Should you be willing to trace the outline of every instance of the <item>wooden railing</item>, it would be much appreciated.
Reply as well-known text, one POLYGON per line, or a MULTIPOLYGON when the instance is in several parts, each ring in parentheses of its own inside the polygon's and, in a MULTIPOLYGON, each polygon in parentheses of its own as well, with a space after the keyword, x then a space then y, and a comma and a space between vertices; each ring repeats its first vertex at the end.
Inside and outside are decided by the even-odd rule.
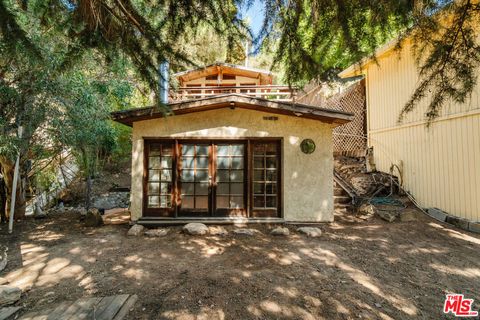
POLYGON ((253 97, 267 99, 277 101, 291 101, 294 99, 296 90, 295 89, 285 85, 254 85, 250 86, 209 86, 187 87, 181 87, 175 92, 171 92, 170 96, 173 101, 177 101, 199 99, 217 95, 227 94, 231 93, 242 94, 253 97))

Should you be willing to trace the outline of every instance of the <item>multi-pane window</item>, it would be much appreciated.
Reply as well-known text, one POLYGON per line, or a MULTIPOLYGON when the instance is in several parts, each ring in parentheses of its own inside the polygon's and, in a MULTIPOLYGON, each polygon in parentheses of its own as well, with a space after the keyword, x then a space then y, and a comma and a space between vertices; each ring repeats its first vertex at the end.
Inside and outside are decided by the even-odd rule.
POLYGON ((182 209, 208 209, 209 183, 209 145, 203 144, 183 144, 181 147, 181 172, 180 176, 181 182, 181 205, 182 209))
POLYGON ((172 208, 172 177, 173 155, 173 144, 149 144, 148 160, 147 191, 147 208, 172 208))
POLYGON ((256 142, 253 146, 253 209, 276 209, 278 205, 278 175, 279 161, 277 143, 260 143, 256 142))
POLYGON ((219 208, 240 209, 244 209, 244 185, 244 162, 245 148, 243 144, 218 144, 216 147, 216 207, 219 208))

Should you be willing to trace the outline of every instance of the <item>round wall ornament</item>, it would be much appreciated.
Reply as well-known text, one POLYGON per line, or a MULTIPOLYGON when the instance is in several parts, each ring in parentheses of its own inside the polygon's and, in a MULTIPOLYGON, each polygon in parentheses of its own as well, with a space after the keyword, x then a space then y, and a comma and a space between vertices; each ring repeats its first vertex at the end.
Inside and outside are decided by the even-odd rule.
POLYGON ((314 152, 316 147, 315 142, 311 139, 305 139, 301 142, 300 147, 302 152, 306 154, 310 154, 314 152))

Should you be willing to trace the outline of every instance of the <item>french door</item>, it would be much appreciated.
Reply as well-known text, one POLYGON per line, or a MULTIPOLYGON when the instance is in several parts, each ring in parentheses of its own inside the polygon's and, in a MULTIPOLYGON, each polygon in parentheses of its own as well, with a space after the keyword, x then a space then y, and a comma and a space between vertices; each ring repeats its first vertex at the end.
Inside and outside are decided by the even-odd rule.
POLYGON ((280 201, 279 187, 280 171, 280 146, 279 141, 236 140, 154 140, 150 141, 146 140, 145 147, 144 202, 144 216, 173 217, 229 217, 233 216, 254 217, 275 217, 279 215, 280 201))

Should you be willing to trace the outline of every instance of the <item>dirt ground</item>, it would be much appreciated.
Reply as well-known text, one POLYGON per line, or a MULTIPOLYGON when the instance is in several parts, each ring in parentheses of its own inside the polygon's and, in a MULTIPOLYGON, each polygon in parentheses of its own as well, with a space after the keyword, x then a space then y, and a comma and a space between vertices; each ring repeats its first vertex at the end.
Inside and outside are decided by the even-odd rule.
POLYGON ((72 213, 53 215, 43 221, 29 220, 16 224, 13 236, 6 234, 6 226, 1 226, 0 239, 9 245, 9 264, 2 274, 2 280, 21 287, 26 291, 18 303, 24 311, 51 307, 60 302, 88 296, 103 296, 123 293, 136 294, 140 297, 127 319, 414 319, 443 319, 442 309, 445 293, 462 293, 475 300, 474 310, 480 309, 480 236, 457 229, 425 217, 422 221, 389 224, 379 219, 364 221, 337 215, 335 223, 320 225, 324 232, 320 238, 307 238, 294 232, 296 226, 288 226, 293 233, 288 237, 273 237, 267 233, 274 226, 254 225, 261 233, 252 237, 231 235, 194 237, 183 234, 179 227, 171 227, 168 235, 162 238, 126 237, 128 226, 123 225, 86 228, 78 220, 78 216, 72 213))

